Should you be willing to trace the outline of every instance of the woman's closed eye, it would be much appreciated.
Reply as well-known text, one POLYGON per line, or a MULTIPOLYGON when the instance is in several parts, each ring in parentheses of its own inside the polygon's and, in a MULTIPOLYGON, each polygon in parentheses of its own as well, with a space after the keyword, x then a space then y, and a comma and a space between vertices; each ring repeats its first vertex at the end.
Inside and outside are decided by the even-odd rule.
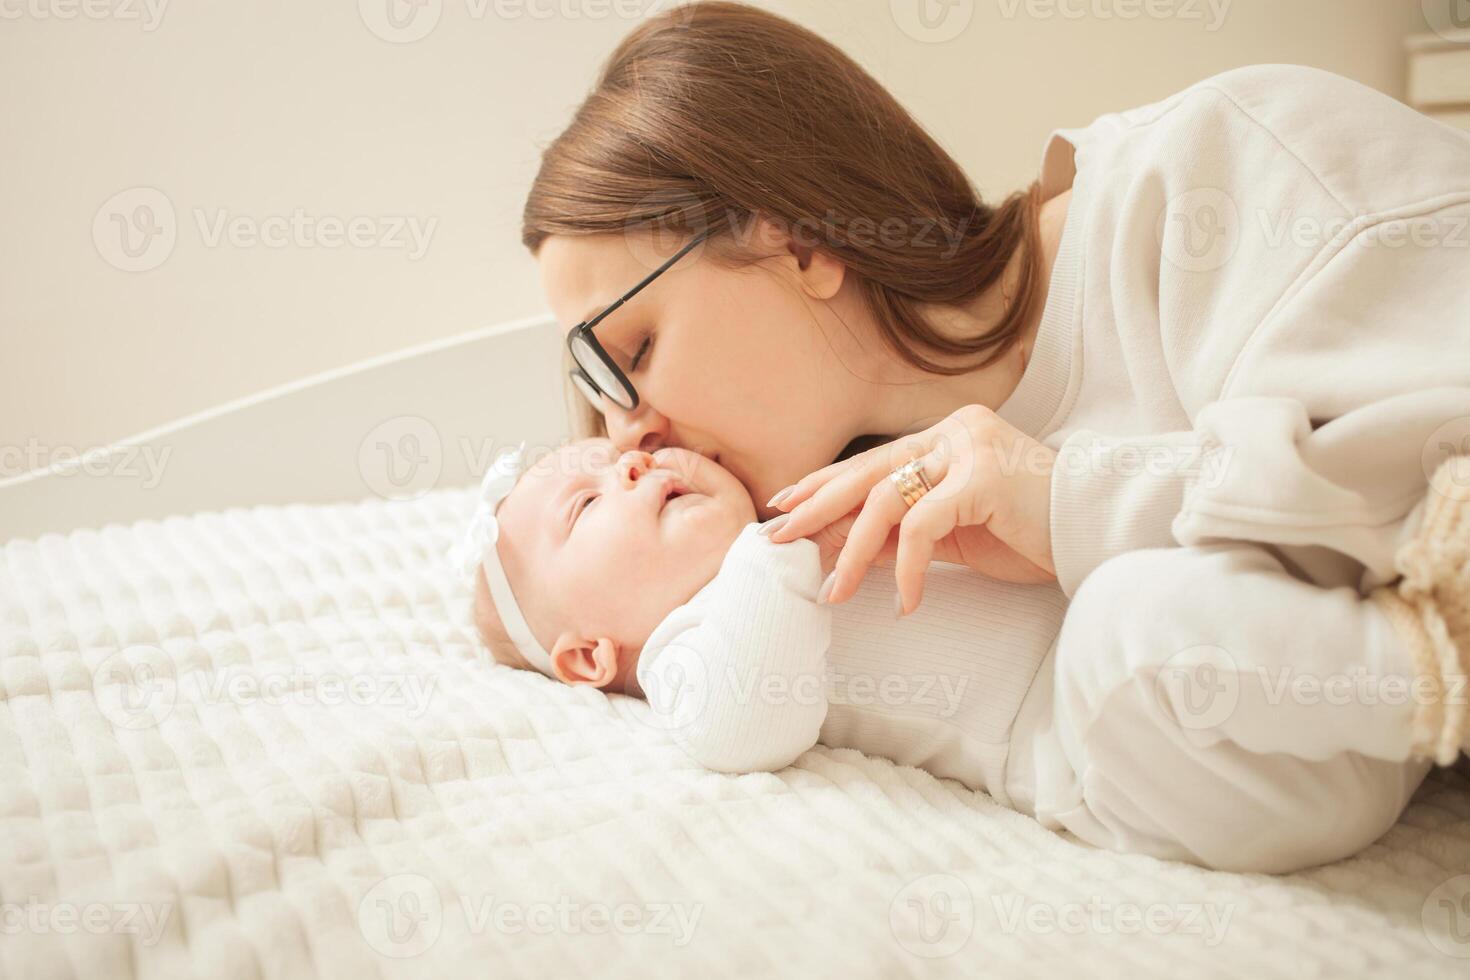
POLYGON ((636 371, 643 365, 650 350, 653 340, 653 335, 650 333, 644 337, 630 363, 630 370, 636 371))

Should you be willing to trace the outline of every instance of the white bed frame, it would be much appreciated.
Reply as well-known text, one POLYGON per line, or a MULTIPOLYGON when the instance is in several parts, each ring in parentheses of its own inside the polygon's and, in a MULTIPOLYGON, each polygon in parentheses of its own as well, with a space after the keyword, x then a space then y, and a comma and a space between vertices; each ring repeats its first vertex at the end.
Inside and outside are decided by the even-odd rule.
POLYGON ((330 371, 241 398, 36 471, 0 481, 0 540, 233 506, 417 496, 431 488, 471 484, 498 448, 524 439, 530 446, 555 445, 567 436, 568 418, 559 335, 549 314, 491 326, 330 371))

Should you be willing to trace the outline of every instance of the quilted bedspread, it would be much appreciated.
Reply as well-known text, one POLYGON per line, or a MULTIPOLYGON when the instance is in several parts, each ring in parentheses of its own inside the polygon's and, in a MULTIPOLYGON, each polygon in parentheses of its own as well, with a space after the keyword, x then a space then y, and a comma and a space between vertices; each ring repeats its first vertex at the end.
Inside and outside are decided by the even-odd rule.
POLYGON ((238 510, 10 542, 0 547, 0 973, 7 977, 581 976, 1097 976, 1470 977, 1470 770, 1434 772, 1395 829, 1356 858, 1287 877, 1214 873, 1188 865, 1096 851, 949 781, 852 752, 815 748, 785 772, 732 777, 700 771, 657 730, 640 701, 562 686, 486 662, 472 641, 468 597, 443 558, 472 506, 469 491, 443 490, 409 501, 238 510))

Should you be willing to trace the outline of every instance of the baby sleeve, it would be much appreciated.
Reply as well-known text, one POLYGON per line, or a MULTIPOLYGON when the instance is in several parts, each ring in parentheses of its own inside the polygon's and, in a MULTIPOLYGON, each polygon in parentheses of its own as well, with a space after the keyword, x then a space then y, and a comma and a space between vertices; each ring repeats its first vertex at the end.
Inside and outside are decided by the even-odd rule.
POLYGON ((791 763, 816 742, 826 716, 825 663, 831 632, 831 610, 816 600, 821 574, 818 545, 807 538, 777 545, 758 533, 759 523, 746 525, 728 552, 715 579, 661 622, 643 648, 636 677, 646 696, 655 725, 665 731, 696 763, 721 772, 775 771, 791 763))

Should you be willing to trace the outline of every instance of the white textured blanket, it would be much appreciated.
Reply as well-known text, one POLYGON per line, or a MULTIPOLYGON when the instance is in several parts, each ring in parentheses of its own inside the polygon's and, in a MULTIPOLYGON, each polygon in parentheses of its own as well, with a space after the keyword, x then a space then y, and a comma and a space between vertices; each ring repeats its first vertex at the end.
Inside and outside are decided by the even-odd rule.
POLYGON ((471 507, 469 492, 442 491, 411 502, 253 509, 7 543, 0 554, 0 973, 8 977, 336 976, 829 976, 921 974, 1054 977, 1081 967, 1087 975, 1305 977, 1470 975, 1470 781, 1464 769, 1433 774, 1397 827, 1356 859, 1289 877, 1243 876, 1093 850, 958 786, 849 751, 813 750, 784 773, 729 777, 698 771, 656 731, 640 702, 567 687, 485 662, 470 639, 469 600, 442 558, 471 507))

